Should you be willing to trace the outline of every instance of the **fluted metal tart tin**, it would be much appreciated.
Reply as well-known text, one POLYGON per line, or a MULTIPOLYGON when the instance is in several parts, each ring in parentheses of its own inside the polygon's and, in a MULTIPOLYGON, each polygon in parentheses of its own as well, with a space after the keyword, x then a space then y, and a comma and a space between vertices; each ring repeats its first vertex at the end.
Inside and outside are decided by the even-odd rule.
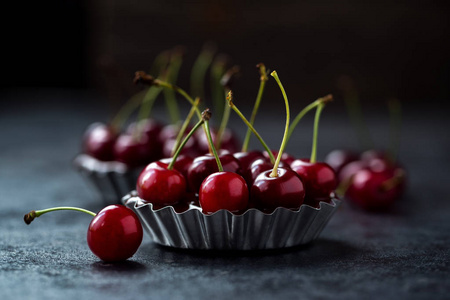
POLYGON ((268 214, 256 209, 250 209, 242 214, 234 214, 226 210, 221 210, 210 215, 204 214, 198 206, 192 205, 184 212, 176 212, 172 206, 167 206, 163 208, 154 210, 152 203, 147 203, 137 196, 135 191, 123 197, 122 202, 136 213, 140 219, 143 226, 154 242, 161 245, 177 248, 203 250, 253 250, 278 249, 308 244, 318 237, 340 204, 340 200, 334 199, 330 203, 322 202, 319 209, 304 204, 297 211, 279 207, 272 213, 268 214))
POLYGON ((113 204, 117 204, 121 203, 121 199, 131 191, 136 188, 136 182, 139 175, 143 168, 130 168, 126 165, 120 162, 112 161, 101 161, 96 159, 91 156, 84 154, 78 154, 73 161, 73 165, 77 171, 81 174, 97 193, 106 205, 113 204))

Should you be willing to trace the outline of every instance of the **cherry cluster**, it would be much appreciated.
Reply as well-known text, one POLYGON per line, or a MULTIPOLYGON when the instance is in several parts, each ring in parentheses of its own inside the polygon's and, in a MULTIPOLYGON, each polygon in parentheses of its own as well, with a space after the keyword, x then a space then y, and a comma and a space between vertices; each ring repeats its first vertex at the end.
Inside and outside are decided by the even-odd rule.
POLYGON ((387 210, 403 195, 405 187, 405 170, 397 163, 384 151, 368 150, 358 154, 352 151, 338 149, 329 153, 325 159, 328 164, 334 168, 338 178, 339 184, 342 189, 341 193, 345 195, 352 203, 361 208, 370 211, 382 211, 387 210))
MULTIPOLYGON (((145 201, 153 204, 156 209, 166 206, 174 206, 176 210, 181 211, 188 209, 189 205, 199 205, 204 213, 210 214, 222 209, 235 213, 242 213, 252 207, 268 213, 279 207, 297 210, 303 204, 319 208, 321 201, 330 202, 334 194, 337 182, 334 170, 325 163, 315 161, 318 117, 324 105, 331 100, 331 96, 321 98, 308 107, 307 110, 317 107, 315 130, 311 159, 298 159, 284 152, 289 135, 290 115, 287 97, 275 71, 270 74, 276 79, 282 91, 285 102, 287 118, 285 132, 282 144, 278 151, 269 149, 263 141, 266 151, 239 151, 235 152, 222 148, 217 151, 210 132, 209 121, 211 113, 207 108, 202 114, 202 118, 187 136, 173 157, 159 160, 149 164, 142 172, 137 181, 136 189, 139 197, 145 201), (186 155, 178 156, 183 147, 198 128, 203 126, 204 131, 200 130, 206 137, 209 143, 209 153, 194 157, 186 155)), ((256 136, 260 138, 250 122, 246 120, 232 102, 232 95, 231 90, 228 94, 228 103, 243 119, 256 136)))

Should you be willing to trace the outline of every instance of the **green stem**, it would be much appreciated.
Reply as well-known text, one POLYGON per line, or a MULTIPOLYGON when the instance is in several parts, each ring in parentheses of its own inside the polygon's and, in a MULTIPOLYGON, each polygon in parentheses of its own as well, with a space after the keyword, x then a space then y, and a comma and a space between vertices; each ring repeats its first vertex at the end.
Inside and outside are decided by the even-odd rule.
MULTIPOLYGON (((253 125, 259 108, 262 97, 265 87, 266 83, 268 79, 266 69, 264 64, 261 63, 256 66, 259 68, 260 75, 260 84, 256 100, 253 109, 252 114, 250 120, 250 124, 252 124, 253 125)), ((244 140, 241 152, 247 152, 250 139, 251 135, 251 131, 248 127, 246 133, 244 140)))
POLYGON ((325 105, 322 103, 317 107, 316 111, 314 123, 313 136, 312 150, 310 160, 311 163, 315 163, 316 161, 317 150, 318 130, 320 116, 323 109, 325 105))
POLYGON ((167 169, 172 170, 176 161, 177 158, 188 141, 197 129, 204 124, 204 119, 198 121, 198 122, 183 140, 175 152, 171 161, 167 168, 167 169))
POLYGON ((211 114, 209 110, 205 110, 202 115, 204 122, 206 130, 206 133, 208 141, 209 144, 216 161, 218 168, 219 172, 223 172, 223 167, 219 158, 219 156, 214 145, 210 130, 209 121, 211 114))
POLYGON ((176 138, 176 141, 172 150, 172 156, 179 147, 185 132, 191 120, 200 101, 200 97, 195 100, 194 106, 192 106, 187 116, 180 129, 176 138))
POLYGON ((50 212, 64 210, 68 210, 77 211, 81 212, 86 213, 94 217, 97 215, 93 212, 85 209, 73 207, 53 207, 55 208, 50 208, 42 210, 34 211, 32 211, 24 216, 24 219, 25 223, 30 224, 35 218, 39 217, 44 214, 50 212))
POLYGON ((240 111, 234 104, 232 100, 232 95, 231 91, 230 91, 227 98, 228 102, 228 104, 236 113, 251 130, 253 133, 258 139, 268 154, 271 162, 273 164, 275 163, 275 159, 271 150, 270 149, 259 134, 255 129, 240 111))
POLYGON ((287 142, 287 135, 289 130, 290 118, 290 112, 288 99, 284 88, 275 70, 271 74, 272 77, 274 77, 279 86, 283 96, 285 102, 286 112, 286 122, 285 129, 281 145, 277 157, 274 167, 270 175, 270 177, 277 177, 278 175, 278 167, 287 142))

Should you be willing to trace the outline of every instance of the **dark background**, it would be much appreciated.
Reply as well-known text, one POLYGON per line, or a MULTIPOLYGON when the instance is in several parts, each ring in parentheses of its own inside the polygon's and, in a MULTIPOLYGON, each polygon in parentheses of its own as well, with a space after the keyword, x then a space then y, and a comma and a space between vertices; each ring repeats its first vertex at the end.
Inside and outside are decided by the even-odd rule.
POLYGON ((228 54, 241 68, 241 78, 235 86, 236 92, 243 98, 253 100, 256 94, 258 77, 254 65, 262 61, 271 69, 277 70, 291 98, 302 102, 293 108, 299 109, 309 101, 330 92, 339 98, 335 80, 344 73, 356 81, 363 103, 379 103, 389 97, 396 97, 407 103, 420 104, 426 101, 443 101, 450 97, 450 47, 448 41, 450 34, 448 1, 253 1, 230 0, 226 1, 90 1, 62 0, 39 2, 23 1, 7 5, 3 10, 3 63, 1 89, 48 87, 71 88, 87 90, 97 93, 112 111, 138 89, 131 84, 134 71, 142 69, 147 70, 158 53, 178 45, 184 45, 187 50, 178 85, 187 88, 189 72, 194 60, 206 42, 214 42, 219 52, 228 54))

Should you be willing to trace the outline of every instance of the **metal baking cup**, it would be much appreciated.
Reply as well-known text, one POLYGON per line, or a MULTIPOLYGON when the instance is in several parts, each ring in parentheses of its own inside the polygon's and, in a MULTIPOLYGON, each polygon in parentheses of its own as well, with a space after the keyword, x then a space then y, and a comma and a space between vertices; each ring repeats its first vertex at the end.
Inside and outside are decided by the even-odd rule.
POLYGON ((192 205, 185 212, 177 213, 171 205, 157 210, 153 210, 153 204, 144 202, 133 191, 122 199, 123 203, 138 215, 144 228, 155 243, 166 246, 185 249, 212 250, 252 250, 277 249, 301 245, 309 243, 318 237, 329 220, 340 204, 340 200, 334 199, 329 203, 321 202, 318 209, 304 204, 296 211, 279 207, 270 215, 256 209, 250 209, 239 216, 223 209, 211 215, 204 215, 199 207, 192 205))
POLYGON ((119 204, 123 197, 136 188, 137 179, 143 168, 137 168, 131 169, 122 163, 114 161, 100 161, 86 154, 79 154, 73 161, 74 166, 101 197, 106 205, 111 204, 119 204))

